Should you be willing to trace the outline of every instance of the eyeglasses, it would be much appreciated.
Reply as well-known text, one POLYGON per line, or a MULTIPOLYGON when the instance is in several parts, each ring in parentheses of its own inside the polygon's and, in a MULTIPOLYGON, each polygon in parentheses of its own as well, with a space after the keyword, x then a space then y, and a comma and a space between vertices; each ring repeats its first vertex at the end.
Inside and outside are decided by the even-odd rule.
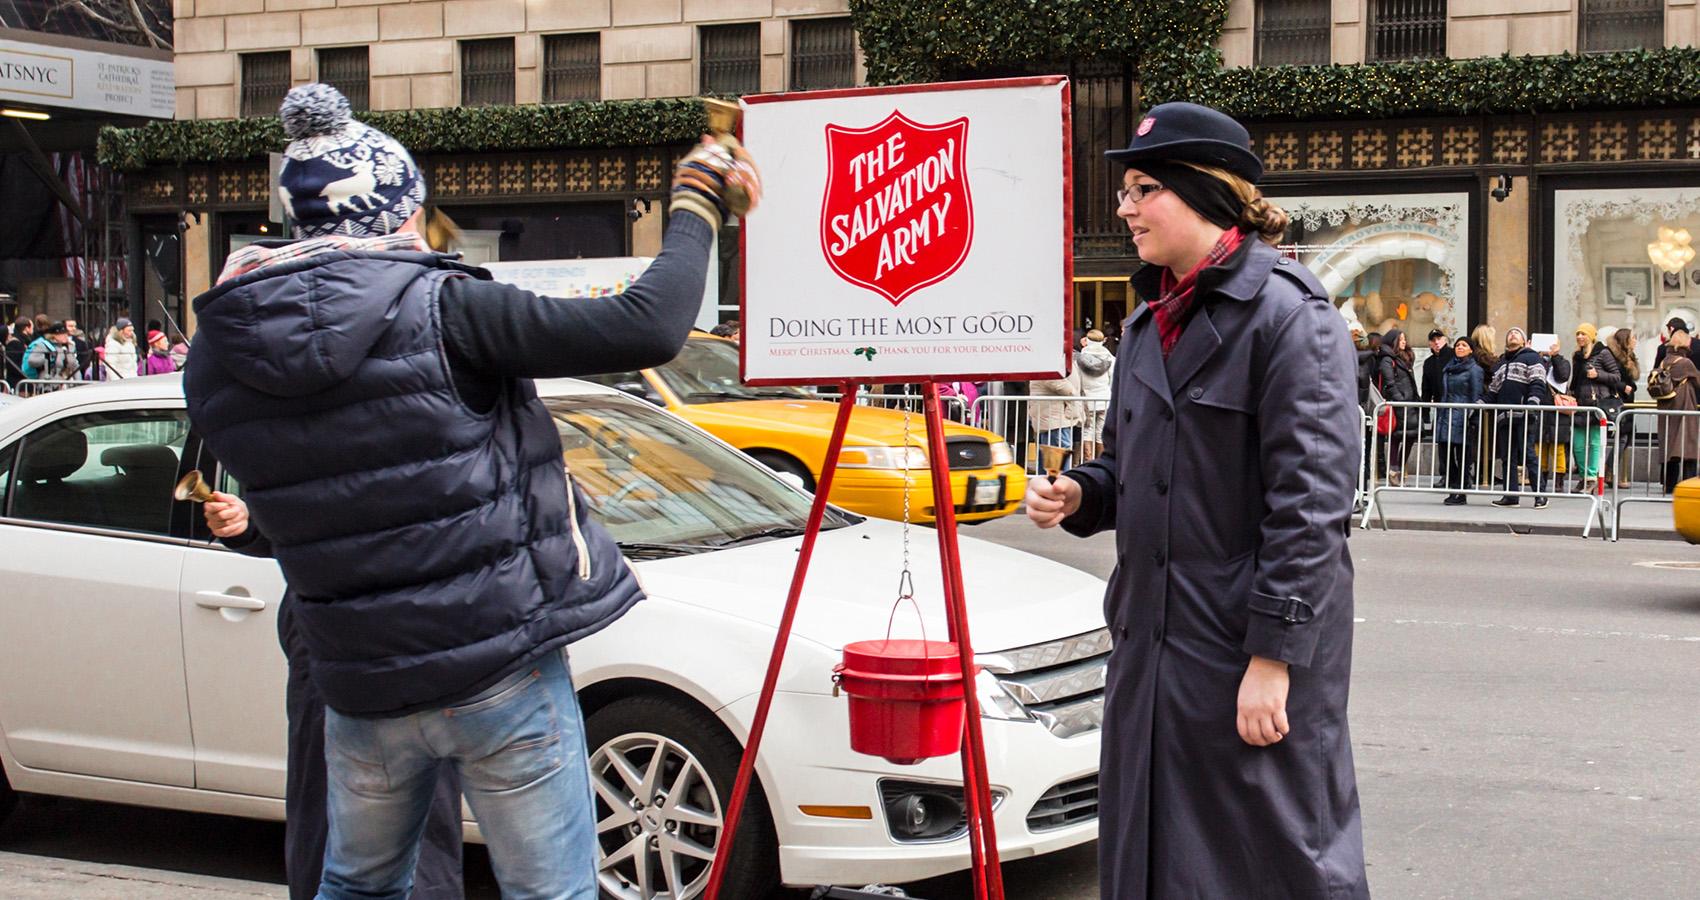
POLYGON ((1128 187, 1117 191, 1115 195, 1119 206, 1126 203, 1130 196, 1136 205, 1154 193, 1165 190, 1165 186, 1159 183, 1143 184, 1136 183, 1128 187))

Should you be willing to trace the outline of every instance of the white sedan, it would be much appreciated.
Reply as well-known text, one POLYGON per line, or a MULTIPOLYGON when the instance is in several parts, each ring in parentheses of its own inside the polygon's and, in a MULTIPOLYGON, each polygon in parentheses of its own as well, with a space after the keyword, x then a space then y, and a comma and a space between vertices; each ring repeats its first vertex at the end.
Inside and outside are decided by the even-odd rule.
MULTIPOLYGON (((274 628, 284 583, 275 563, 226 551, 209 537, 196 507, 169 497, 178 476, 197 467, 235 493, 189 427, 177 375, 67 390, 0 406, 0 815, 24 792, 273 819, 284 817, 285 665, 274 628)), ((572 646, 573 671, 584 702, 599 816, 600 882, 608 898, 693 897, 703 889, 795 560, 810 498, 755 462, 670 414, 604 389, 566 380, 538 384, 559 428, 568 467, 638 571, 650 597, 611 627, 572 646)), ((727 896, 754 897, 770 886, 912 881, 968 867, 958 758, 900 766, 849 750, 847 699, 835 694, 831 675, 843 644, 887 634, 903 556, 903 526, 833 510, 817 548, 758 764, 760 799, 747 808, 727 896)), ((1102 695, 1110 640, 1101 615, 1102 581, 1049 560, 965 538, 961 550, 974 639, 985 671, 979 679, 1000 850, 1006 861, 1056 851, 1095 838, 1102 695)), ((896 636, 945 635, 934 532, 918 527, 909 537, 922 617, 906 607, 896 614, 896 636)))

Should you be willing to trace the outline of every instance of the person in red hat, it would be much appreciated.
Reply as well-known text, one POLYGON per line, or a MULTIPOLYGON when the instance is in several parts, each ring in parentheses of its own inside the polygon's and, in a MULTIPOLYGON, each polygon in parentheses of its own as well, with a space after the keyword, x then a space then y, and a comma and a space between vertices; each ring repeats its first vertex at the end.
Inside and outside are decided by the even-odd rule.
POLYGON ((156 330, 150 330, 146 337, 149 352, 139 365, 138 374, 142 376, 174 373, 178 369, 170 354, 169 341, 163 332, 156 330))
POLYGON ((1131 280, 1143 304, 1125 322, 1099 456, 1055 478, 1030 480, 1025 505, 1033 522, 1083 536, 1114 530, 1119 559, 1104 605, 1114 644, 1107 675, 1100 788, 1100 880, 1105 898, 1368 898, 1359 805, 1346 715, 1353 626, 1352 564, 1346 545, 1358 461, 1355 362, 1345 322, 1313 273, 1275 249, 1289 222, 1255 187, 1263 168, 1243 127, 1217 110, 1173 102, 1151 109, 1128 149, 1108 154, 1126 166, 1117 208, 1145 265, 1131 280))

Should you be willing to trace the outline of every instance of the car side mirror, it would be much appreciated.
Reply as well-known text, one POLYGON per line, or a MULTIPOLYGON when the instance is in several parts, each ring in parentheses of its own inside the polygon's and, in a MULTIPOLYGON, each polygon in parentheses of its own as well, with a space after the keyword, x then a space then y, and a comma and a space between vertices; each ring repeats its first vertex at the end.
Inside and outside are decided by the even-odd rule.
POLYGON ((643 381, 628 381, 615 384, 614 388, 621 392, 658 406, 663 406, 664 404, 661 398, 650 385, 643 381))

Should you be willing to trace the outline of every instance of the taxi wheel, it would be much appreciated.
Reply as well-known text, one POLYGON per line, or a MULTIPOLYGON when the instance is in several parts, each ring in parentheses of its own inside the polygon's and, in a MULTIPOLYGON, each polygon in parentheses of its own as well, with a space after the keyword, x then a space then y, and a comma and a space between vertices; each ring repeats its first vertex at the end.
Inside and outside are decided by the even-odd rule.
POLYGON ((750 451, 750 456, 776 472, 791 474, 801 479, 805 490, 812 493, 815 489, 816 482, 813 476, 805 465, 789 455, 774 451, 758 451, 750 451))
MULTIPOLYGON (((646 695, 618 699, 588 715, 585 725, 597 817, 599 890, 602 897, 612 900, 690 900, 704 893, 742 754, 742 745, 705 709, 674 697, 646 695)), ((720 896, 752 899, 768 897, 778 885, 778 844, 768 802, 758 782, 750 787, 720 896)))

